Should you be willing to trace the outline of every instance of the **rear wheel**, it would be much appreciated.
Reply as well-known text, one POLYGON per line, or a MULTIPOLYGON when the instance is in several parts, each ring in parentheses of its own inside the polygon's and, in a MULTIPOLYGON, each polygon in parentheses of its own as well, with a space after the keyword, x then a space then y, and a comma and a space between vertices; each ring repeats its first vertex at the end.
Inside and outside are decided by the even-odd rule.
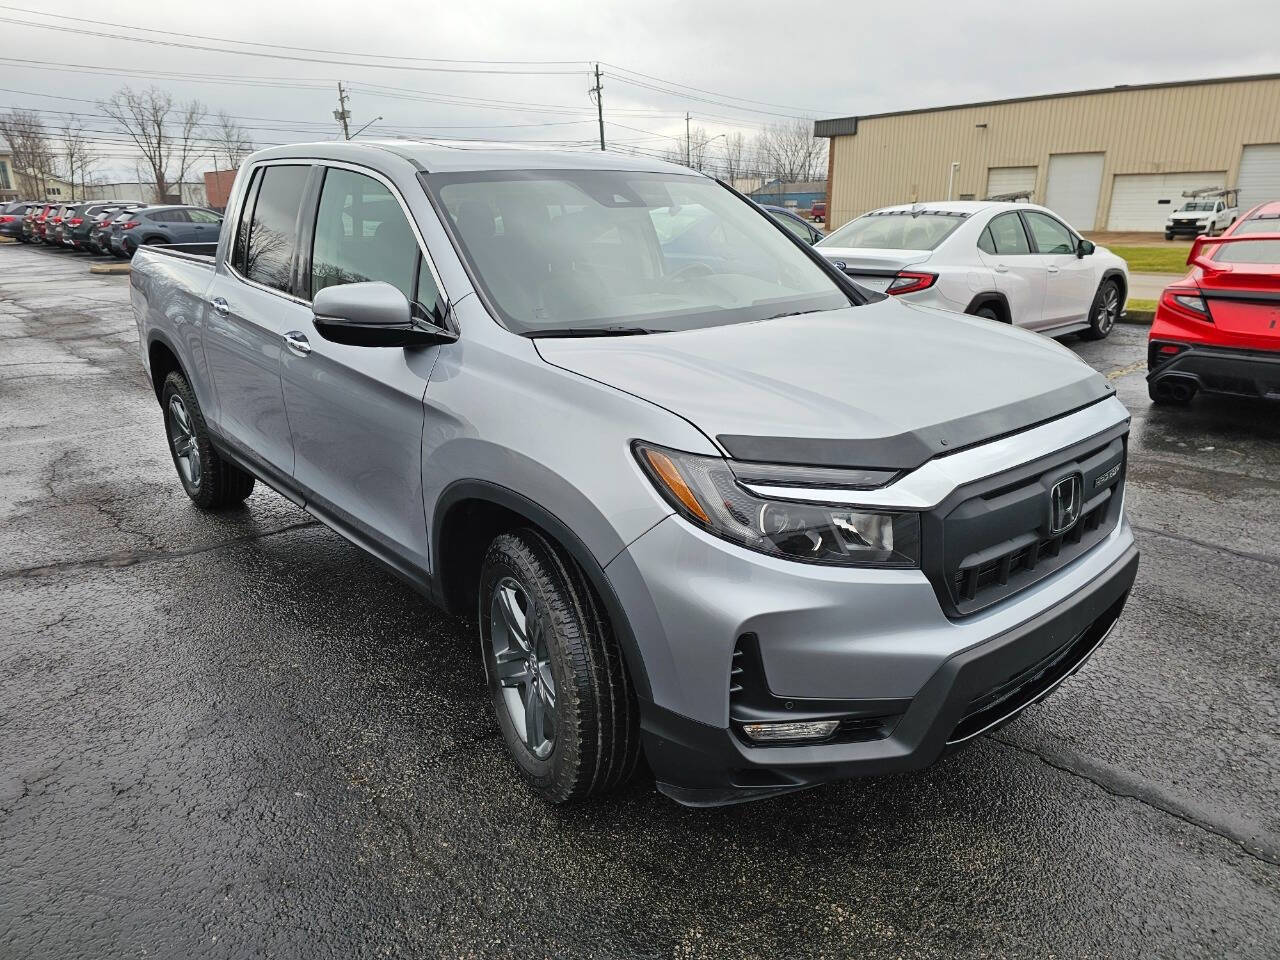
POLYGON ((559 805, 612 789, 632 776, 639 756, 639 724, 634 694, 610 626, 586 577, 569 556, 537 530, 528 528, 497 536, 483 560, 479 593, 480 636, 491 700, 506 746, 521 774, 545 800, 559 805))
POLYGON ((213 510, 243 502, 254 490, 255 478, 222 458, 212 446, 201 410, 193 392, 181 373, 175 371, 166 376, 161 398, 169 447, 178 475, 189 497, 202 509, 213 510))
POLYGON ((983 306, 974 311, 973 315, 978 317, 997 322, 1002 322, 1002 318, 999 316, 994 308, 987 306, 983 306))
POLYGON ((1108 336, 1120 316, 1121 300, 1119 285, 1113 280, 1107 279, 1100 284, 1090 309, 1090 327, 1080 333, 1083 338, 1091 340, 1101 340, 1108 336))

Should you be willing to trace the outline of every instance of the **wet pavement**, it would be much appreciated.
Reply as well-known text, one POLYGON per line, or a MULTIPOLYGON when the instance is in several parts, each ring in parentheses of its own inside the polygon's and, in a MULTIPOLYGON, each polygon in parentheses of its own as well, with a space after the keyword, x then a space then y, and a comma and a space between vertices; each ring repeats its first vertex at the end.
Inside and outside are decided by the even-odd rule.
POLYGON ((160 412, 139 364, 126 277, 91 277, 84 257, 23 247, 0 246, 0 950, 10 958, 482 956, 701 957, 1276 957, 1280 952, 1280 408, 1206 399, 1177 412, 1151 407, 1143 378, 1145 328, 1121 325, 1107 342, 1069 344, 1113 381, 1134 416, 1128 506, 1144 554, 1138 582, 1122 622, 1093 660, 1045 703, 924 774, 836 784, 768 802, 712 811, 680 809, 640 780, 615 797, 570 810, 548 810, 517 782, 490 716, 471 629, 434 609, 354 548, 260 484, 244 510, 203 516, 178 486, 162 437, 160 412))

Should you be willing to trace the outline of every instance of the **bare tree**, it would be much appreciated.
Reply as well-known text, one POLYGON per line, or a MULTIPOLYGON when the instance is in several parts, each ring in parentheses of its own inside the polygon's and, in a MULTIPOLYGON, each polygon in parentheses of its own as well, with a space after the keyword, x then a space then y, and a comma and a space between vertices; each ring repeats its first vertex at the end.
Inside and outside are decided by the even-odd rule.
POLYGON ((168 93, 153 87, 138 93, 126 86, 117 91, 110 99, 99 104, 104 113, 123 128, 140 152, 153 178, 156 202, 166 202, 174 185, 178 187, 179 192, 195 160, 206 151, 196 133, 205 116, 205 108, 199 101, 177 104, 168 93))
POLYGON ((236 120, 224 111, 218 111, 216 124, 209 124, 213 131, 209 139, 212 147, 212 158, 218 169, 227 170, 237 169, 242 161, 255 149, 253 142, 236 120))
POLYGON ((0 115, 0 138, 8 143, 11 153, 11 164, 17 181, 14 186, 25 196, 44 197, 47 191, 47 181, 54 171, 54 153, 52 140, 36 112, 25 110, 12 110, 0 115))
POLYGON ((756 144, 762 171, 784 183, 821 179, 825 174, 826 151, 824 141, 815 139, 812 134, 813 122, 802 118, 794 118, 789 122, 771 125, 757 137, 756 144))
POLYGON ((725 162, 724 173, 724 179, 731 185, 745 177, 747 173, 748 155, 748 146, 746 138, 740 131, 727 135, 724 141, 725 162))
POLYGON ((78 120, 73 119, 63 124, 59 132, 60 146, 60 156, 66 172, 66 179, 70 183, 74 198, 77 181, 80 185, 80 199, 84 199, 86 186, 90 171, 97 161, 85 136, 83 124, 78 120))

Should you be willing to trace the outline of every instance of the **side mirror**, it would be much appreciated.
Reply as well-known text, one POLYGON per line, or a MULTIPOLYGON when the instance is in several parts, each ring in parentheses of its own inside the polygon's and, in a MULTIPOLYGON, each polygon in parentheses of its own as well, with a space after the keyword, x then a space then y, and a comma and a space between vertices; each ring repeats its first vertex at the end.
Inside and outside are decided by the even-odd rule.
POLYGON ((422 346, 455 341, 457 335, 441 327, 414 320, 409 302, 403 293, 386 281, 343 284, 326 287, 316 294, 312 302, 313 322, 319 334, 330 341, 353 346, 382 347, 399 347, 422 346))
POLYGON ((1077 249, 1077 257, 1080 258, 1094 253, 1096 249, 1096 245, 1092 242, 1086 239, 1081 239, 1077 249))

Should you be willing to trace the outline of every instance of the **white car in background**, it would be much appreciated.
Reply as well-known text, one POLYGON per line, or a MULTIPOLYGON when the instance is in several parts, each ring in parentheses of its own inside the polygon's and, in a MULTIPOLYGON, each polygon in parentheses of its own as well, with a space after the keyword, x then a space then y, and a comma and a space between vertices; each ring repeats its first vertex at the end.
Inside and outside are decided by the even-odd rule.
POLYGON ((833 231, 814 248, 863 287, 914 302, 1013 324, 1053 336, 1076 332, 1089 340, 1106 338, 1123 311, 1129 287, 1126 262, 1082 237, 1048 209, 1033 204, 986 201, 954 201, 888 207, 867 213, 833 231))

